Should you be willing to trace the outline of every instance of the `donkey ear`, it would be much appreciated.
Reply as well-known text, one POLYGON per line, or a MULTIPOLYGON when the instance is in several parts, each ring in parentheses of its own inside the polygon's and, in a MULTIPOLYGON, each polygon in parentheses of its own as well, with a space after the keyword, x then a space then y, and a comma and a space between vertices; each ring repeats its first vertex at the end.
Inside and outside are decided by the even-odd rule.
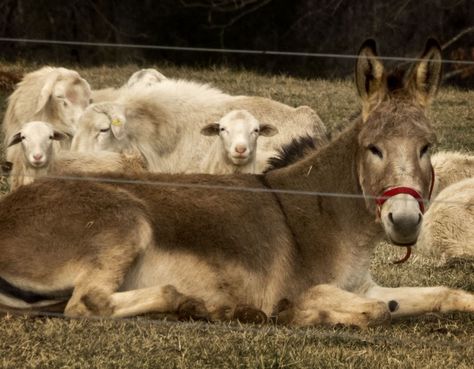
POLYGON ((22 141, 21 132, 19 132, 10 137, 7 147, 9 147, 17 144, 21 142, 22 141))
POLYGON ((278 133, 278 129, 274 126, 270 124, 260 124, 259 133, 260 136, 264 136, 269 137, 276 135, 278 133))
POLYGON ((43 110, 52 95, 54 86, 58 79, 60 75, 61 74, 57 71, 53 71, 48 74, 48 75, 44 84, 40 92, 40 94, 37 103, 35 114, 37 114, 42 110, 43 110))
POLYGON ((212 123, 203 127, 200 132, 202 135, 209 136, 219 135, 220 127, 219 128, 219 123, 212 123))
POLYGON ((440 85, 442 73, 442 63, 441 47, 437 40, 431 38, 427 40, 424 51, 420 57, 420 61, 415 65, 409 77, 409 83, 417 101, 424 107, 428 107, 434 97, 435 97, 440 85))
POLYGON ((384 77, 384 66, 377 57, 376 42, 372 39, 368 39, 361 45, 358 55, 355 71, 355 80, 358 92, 362 102, 362 116, 365 121, 370 112, 377 103, 382 99, 385 92, 384 77))

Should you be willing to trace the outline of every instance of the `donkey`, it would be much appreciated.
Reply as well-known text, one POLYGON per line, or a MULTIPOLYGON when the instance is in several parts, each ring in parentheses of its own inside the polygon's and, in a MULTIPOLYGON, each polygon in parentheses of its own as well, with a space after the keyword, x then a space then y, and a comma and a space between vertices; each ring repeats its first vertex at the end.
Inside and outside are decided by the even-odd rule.
POLYGON ((441 287, 411 287, 389 288, 378 286, 371 278, 369 267, 375 245, 386 235, 396 245, 415 244, 422 221, 422 199, 428 196, 432 176, 429 148, 436 138, 425 112, 438 89, 441 71, 441 53, 439 44, 430 38, 419 61, 405 75, 387 73, 377 55, 375 42, 369 39, 361 47, 356 65, 356 84, 362 103, 362 116, 326 146, 314 150, 296 163, 261 175, 178 175, 146 173, 134 176, 100 174, 101 182, 41 179, 6 196, 0 201, 0 303, 11 308, 46 310, 55 303, 67 302, 64 311, 68 317, 100 316, 123 317, 152 312, 174 312, 215 320, 228 319, 260 309, 266 316, 275 313, 278 321, 302 326, 320 324, 365 326, 386 323, 392 319, 432 312, 465 311, 474 313, 474 295, 464 291, 441 287), (352 193, 355 197, 310 196, 307 191, 352 193), (293 191, 304 191, 298 197, 293 191))

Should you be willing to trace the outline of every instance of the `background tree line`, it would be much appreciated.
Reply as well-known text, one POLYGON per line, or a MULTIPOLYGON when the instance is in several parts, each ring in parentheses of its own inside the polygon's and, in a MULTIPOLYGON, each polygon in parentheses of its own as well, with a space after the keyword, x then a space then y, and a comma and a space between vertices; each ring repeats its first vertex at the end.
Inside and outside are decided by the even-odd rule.
MULTIPOLYGON (((469 0, 271 0, 144 0, 140 2, 129 0, 0 0, 0 34, 4 37, 180 46, 354 54, 359 44, 367 37, 374 37, 379 41, 381 54, 399 56, 406 55, 417 56, 413 52, 420 49, 428 36, 436 36, 443 45, 445 58, 461 60, 474 60, 474 2, 469 0)), ((0 58, 8 60, 24 59, 59 64, 71 63, 90 64, 115 63, 132 63, 143 64, 161 61, 207 66, 224 63, 274 73, 280 72, 307 77, 345 77, 352 72, 353 61, 348 59, 205 53, 135 49, 40 45, 0 42, 0 58)), ((446 76, 448 80, 473 87, 474 66, 457 64, 446 66, 446 76)))

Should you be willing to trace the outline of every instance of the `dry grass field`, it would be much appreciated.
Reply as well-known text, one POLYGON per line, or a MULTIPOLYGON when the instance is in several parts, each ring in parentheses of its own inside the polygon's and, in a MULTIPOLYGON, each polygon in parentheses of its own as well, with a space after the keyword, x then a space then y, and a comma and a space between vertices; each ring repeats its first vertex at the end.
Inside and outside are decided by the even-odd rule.
MULTIPOLYGON (((474 314, 431 315, 364 330, 345 328, 290 328, 271 325, 210 324, 199 322, 174 322, 144 318, 121 320, 69 320, 61 318, 16 316, 0 314, 0 367, 7 368, 293 368, 473 368, 474 354, 474 314)), ((154 65, 166 75, 209 82, 229 93, 265 96, 292 105, 309 105, 316 110, 332 132, 350 123, 349 119, 359 108, 356 94, 351 81, 300 80, 283 76, 264 76, 245 71, 220 68, 201 70, 175 67, 167 65, 154 65)), ((391 264, 392 260, 400 257, 403 252, 383 242, 377 249, 371 268, 376 280, 386 286, 421 286, 444 285, 474 291, 474 260, 456 260, 441 266, 437 260, 422 258, 416 254, 406 263, 398 266, 391 264)), ((461 91, 451 88, 443 88, 433 106, 432 115, 439 139, 438 149, 474 150, 474 91, 461 91)), ((122 85, 137 66, 78 69, 94 88, 122 85)), ((28 71, 39 67, 30 65, 0 65, 1 70, 28 71)), ((3 116, 6 95, 0 96, 3 116)))

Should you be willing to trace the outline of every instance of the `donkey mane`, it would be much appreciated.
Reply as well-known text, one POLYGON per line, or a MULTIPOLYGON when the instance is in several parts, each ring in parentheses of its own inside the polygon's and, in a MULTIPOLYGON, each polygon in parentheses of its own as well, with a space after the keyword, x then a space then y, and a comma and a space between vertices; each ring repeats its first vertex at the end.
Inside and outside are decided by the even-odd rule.
POLYGON ((317 149, 316 144, 316 139, 309 135, 305 135, 297 138, 293 138, 290 142, 282 146, 278 151, 276 155, 268 159, 269 168, 265 169, 265 173, 273 170, 285 167, 298 161, 303 158, 311 152, 317 149))

